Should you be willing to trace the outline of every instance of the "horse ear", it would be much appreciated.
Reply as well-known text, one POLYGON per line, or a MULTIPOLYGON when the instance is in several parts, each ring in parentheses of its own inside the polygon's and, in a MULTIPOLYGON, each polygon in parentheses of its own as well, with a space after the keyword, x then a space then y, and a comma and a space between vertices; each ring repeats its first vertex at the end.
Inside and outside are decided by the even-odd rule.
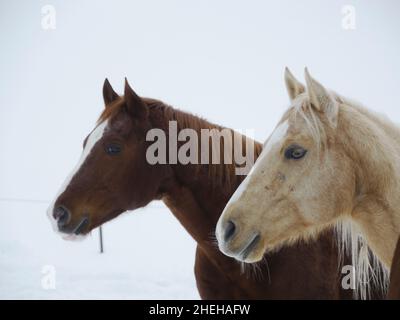
POLYGON ((339 107, 338 104, 331 95, 321 84, 311 77, 309 73, 307 68, 305 68, 305 76, 308 94, 310 99, 311 105, 317 110, 324 113, 327 118, 334 127, 336 127, 337 121, 338 111, 339 107))
POLYGON ((293 75, 288 68, 287 66, 285 69, 285 75, 284 75, 286 87, 291 101, 295 99, 298 95, 305 92, 305 88, 303 84, 298 81, 293 75))
POLYGON ((117 99, 119 96, 113 89, 107 78, 106 78, 103 85, 103 96, 104 102, 106 106, 108 105, 117 99))
POLYGON ((124 93, 125 101, 127 108, 128 112, 134 116, 134 117, 143 119, 147 117, 148 113, 148 110, 146 105, 143 101, 133 90, 130 86, 127 80, 127 78, 125 78, 125 88, 124 93))

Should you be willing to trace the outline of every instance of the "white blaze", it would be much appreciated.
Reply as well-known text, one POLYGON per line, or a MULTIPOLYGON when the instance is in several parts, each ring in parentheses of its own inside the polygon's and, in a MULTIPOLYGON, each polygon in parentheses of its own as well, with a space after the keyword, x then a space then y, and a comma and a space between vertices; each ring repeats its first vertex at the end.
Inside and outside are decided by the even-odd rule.
MULTIPOLYGON (((48 209, 47 214, 52 224, 53 229, 58 233, 57 221, 53 217, 54 206, 57 199, 66 189, 75 175, 79 170, 91 152, 91 151, 98 141, 101 139, 108 124, 108 121, 104 121, 96 127, 89 136, 80 158, 77 164, 72 171, 67 177, 48 209)), ((61 235, 65 238, 70 239, 72 235, 65 235, 61 235)))
POLYGON ((223 216, 226 210, 230 205, 238 200, 247 188, 252 175, 257 168, 265 161, 263 160, 275 145, 280 143, 285 138, 289 125, 287 120, 277 126, 269 138, 264 145, 261 153, 257 160, 249 173, 236 190, 226 205, 224 210, 220 217, 220 218, 217 224, 216 231, 216 235, 218 240, 220 239, 220 235, 222 231, 221 221, 223 220, 223 216))
POLYGON ((259 158, 259 159, 267 154, 271 150, 273 146, 280 142, 285 138, 289 125, 288 120, 287 120, 283 122, 278 126, 276 128, 264 145, 263 150, 259 158))

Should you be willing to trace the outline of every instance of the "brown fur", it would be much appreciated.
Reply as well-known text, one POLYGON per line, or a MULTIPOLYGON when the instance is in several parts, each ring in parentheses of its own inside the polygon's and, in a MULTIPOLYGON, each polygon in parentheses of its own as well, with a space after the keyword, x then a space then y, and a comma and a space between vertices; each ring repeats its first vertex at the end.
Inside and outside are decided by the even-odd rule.
MULTIPOLYGON (((321 235, 320 241, 306 244, 302 243, 265 256, 265 261, 257 265, 249 273, 243 272, 241 264, 219 252, 213 238, 213 232, 217 221, 226 203, 243 178, 234 174, 234 165, 149 165, 145 159, 145 152, 149 143, 145 141, 146 132, 151 128, 160 128, 168 132, 168 121, 177 120, 179 128, 221 128, 200 118, 173 108, 153 99, 141 99, 127 86, 124 97, 120 98, 105 88, 105 100, 107 105, 98 122, 108 121, 108 129, 94 147, 85 162, 72 179, 64 192, 56 199, 54 209, 61 204, 71 212, 71 218, 68 225, 62 231, 68 234, 82 218, 83 213, 89 217, 90 223, 81 233, 86 234, 99 225, 115 217, 122 212, 142 207, 156 199, 162 199, 176 217, 197 243, 194 271, 200 295, 203 299, 331 299, 352 298, 352 290, 342 290, 338 253, 332 233, 328 232, 321 235), (123 147, 122 154, 110 157, 104 154, 103 146, 117 139, 123 147)), ((256 157, 261 149, 261 145, 256 143, 256 157)), ((162 235, 160 235, 160 247, 162 248, 162 235)))
POLYGON ((388 295, 388 299, 395 300, 400 300, 400 238, 399 238, 395 252, 391 268, 390 277, 390 283, 388 295))
MULTIPOLYGON (((164 124, 165 120, 170 121, 176 121, 178 125, 178 131, 187 128, 194 129, 200 137, 200 129, 215 129, 220 130, 225 128, 212 124, 202 118, 173 108, 156 99, 148 98, 142 98, 142 99, 148 107, 150 111, 150 116, 153 122, 158 124, 166 132, 168 132, 168 124, 164 124)), ((208 175, 214 187, 232 188, 242 180, 241 176, 235 174, 236 163, 232 162, 231 164, 227 164, 222 161, 218 164, 212 164, 210 159, 208 167, 208 175)), ((121 112, 124 107, 124 99, 118 99, 105 108, 99 118, 98 123, 100 123, 108 119, 111 119, 121 112)), ((257 158, 262 149, 262 145, 258 143, 254 143, 254 158, 257 158)), ((243 135, 242 143, 244 151, 247 138, 243 135)), ((221 139, 221 150, 223 150, 225 140, 221 139)), ((210 151, 209 153, 211 158, 212 150, 212 145, 210 141, 209 145, 210 151)), ((196 170, 201 168, 201 166, 195 165, 194 167, 196 170)), ((234 130, 228 129, 234 134, 234 130)), ((233 147, 231 152, 233 156, 233 147)))

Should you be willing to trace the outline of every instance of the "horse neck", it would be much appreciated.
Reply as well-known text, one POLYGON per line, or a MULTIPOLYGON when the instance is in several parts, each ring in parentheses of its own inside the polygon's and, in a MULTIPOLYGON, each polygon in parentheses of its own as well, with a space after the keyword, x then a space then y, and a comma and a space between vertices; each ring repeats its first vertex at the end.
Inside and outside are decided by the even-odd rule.
MULTIPOLYGON (((169 164, 173 172, 173 176, 164 192, 162 199, 176 217, 195 240, 205 251, 217 258, 225 257, 219 253, 214 239, 214 230, 219 217, 229 199, 244 177, 233 174, 230 178, 222 181, 218 173, 225 168, 218 167, 210 168, 209 164, 192 164, 184 165, 179 164, 169 164)), ((159 106, 151 110, 150 116, 154 127, 160 128, 167 134, 167 141, 169 140, 168 129, 168 125, 170 121, 177 121, 178 130, 182 128, 190 128, 198 131, 200 127, 208 129, 212 128, 221 129, 221 127, 212 124, 200 118, 180 111, 167 106, 159 106), (193 118, 190 122, 187 118, 193 118)), ((256 144, 257 153, 261 145, 256 144)), ((214 166, 225 166, 222 164, 214 166)), ((230 170, 224 171, 224 174, 230 170)))
POLYGON ((400 130, 388 120, 359 106, 349 104, 340 109, 340 113, 338 127, 339 139, 347 154, 353 162, 355 172, 356 190, 355 206, 351 216, 359 226, 372 250, 386 266, 390 267, 397 239, 400 232, 400 213, 398 209, 400 205, 400 198, 398 192, 398 181, 400 181, 400 130))

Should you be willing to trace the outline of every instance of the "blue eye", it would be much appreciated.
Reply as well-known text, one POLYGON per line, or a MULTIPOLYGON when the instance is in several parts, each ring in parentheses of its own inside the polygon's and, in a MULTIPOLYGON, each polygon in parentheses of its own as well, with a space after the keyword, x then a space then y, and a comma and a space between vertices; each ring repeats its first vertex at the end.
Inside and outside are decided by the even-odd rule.
POLYGON ((106 153, 110 155, 116 155, 120 153, 122 149, 122 148, 119 144, 113 143, 109 143, 111 144, 106 145, 105 150, 106 153))
POLYGON ((307 151, 307 150, 301 147, 302 146, 292 145, 286 149, 284 155, 286 159, 292 159, 297 160, 302 158, 306 155, 307 151))

